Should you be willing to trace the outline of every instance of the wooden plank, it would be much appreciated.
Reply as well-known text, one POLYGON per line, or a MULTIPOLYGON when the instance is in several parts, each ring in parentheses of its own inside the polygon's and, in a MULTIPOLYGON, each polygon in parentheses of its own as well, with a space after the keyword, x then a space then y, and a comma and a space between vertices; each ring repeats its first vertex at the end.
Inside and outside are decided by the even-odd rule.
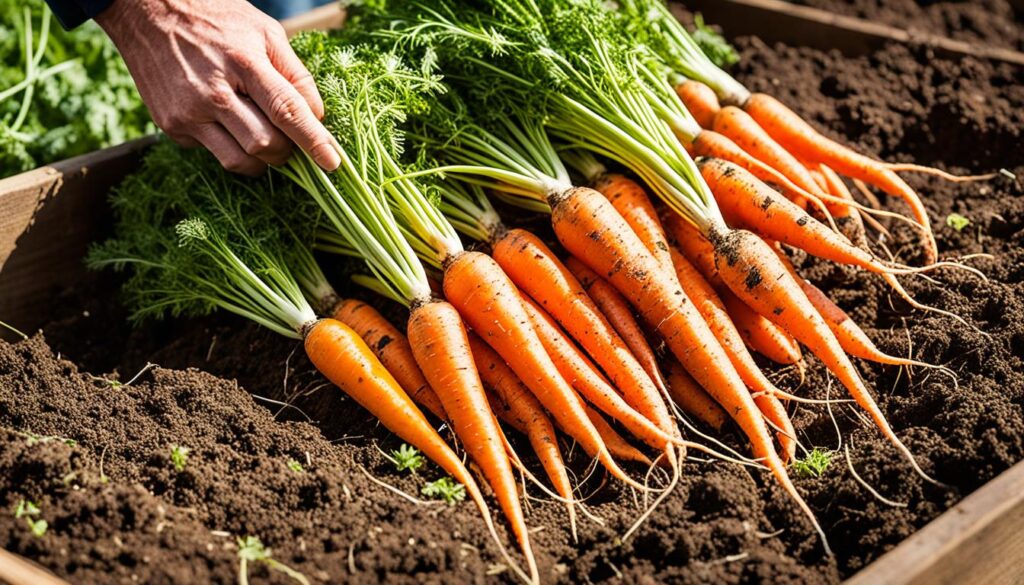
POLYGON ((300 32, 311 30, 326 30, 338 28, 344 23, 345 13, 341 2, 333 2, 329 4, 319 7, 307 12, 282 21, 282 25, 290 37, 300 32))
POLYGON ((0 548, 0 583, 8 583, 12 585, 68 585, 66 581, 57 577, 42 567, 20 556, 0 548))
POLYGON ((55 288, 75 284, 85 272, 82 260, 89 244, 97 238, 108 224, 109 211, 106 200, 109 189, 137 165, 141 151, 155 141, 155 137, 148 137, 77 157, 0 181, 0 320, 24 331, 34 329, 46 320, 49 297, 55 288))
MULTIPOLYGON (((721 25, 729 36, 756 35, 768 42, 780 42, 797 46, 807 46, 825 50, 836 49, 850 56, 862 55, 878 49, 889 43, 922 43, 931 46, 937 55, 955 58, 967 56, 1006 62, 1024 66, 1024 53, 977 43, 968 43, 937 35, 912 32, 889 26, 778 0, 685 0, 686 9, 703 14, 707 22, 721 25)), ((674 8, 679 9, 680 5, 675 3, 674 8)))
POLYGON ((843 585, 1019 585, 1024 582, 1024 466, 1022 461, 976 491, 876 561, 848 580, 843 585))

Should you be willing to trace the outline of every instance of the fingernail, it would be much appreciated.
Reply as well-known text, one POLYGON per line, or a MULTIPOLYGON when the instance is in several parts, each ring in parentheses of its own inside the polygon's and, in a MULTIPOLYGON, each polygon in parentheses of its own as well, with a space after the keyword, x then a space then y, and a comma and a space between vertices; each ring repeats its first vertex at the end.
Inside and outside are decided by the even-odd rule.
POLYGON ((341 160, 340 156, 335 145, 324 144, 317 147, 311 155, 314 160, 320 167, 329 172, 336 170, 340 166, 341 160))

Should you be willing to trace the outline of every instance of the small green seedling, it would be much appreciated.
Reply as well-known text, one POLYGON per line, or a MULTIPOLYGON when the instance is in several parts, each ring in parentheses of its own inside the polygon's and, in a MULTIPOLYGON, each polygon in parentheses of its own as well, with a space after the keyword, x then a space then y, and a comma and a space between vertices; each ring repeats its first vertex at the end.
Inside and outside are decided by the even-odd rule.
POLYGON ((451 477, 444 477, 432 482, 428 483, 421 489, 421 493, 425 496, 437 499, 442 499, 450 505, 464 500, 466 496, 465 486, 456 482, 451 477))
POLYGON ((302 465, 296 459, 290 459, 287 461, 287 465, 290 470, 296 473, 303 473, 304 469, 302 465))
POLYGON ((259 538, 254 536, 245 536, 247 537, 235 539, 238 547, 239 567, 238 581, 240 585, 248 585, 248 563, 262 563, 266 565, 272 570, 276 570, 305 585, 309 585, 309 581, 303 574, 272 558, 271 548, 265 547, 259 538))
POLYGON ((21 499, 17 505, 14 512, 14 518, 19 519, 24 518, 33 535, 38 538, 43 536, 46 532, 48 528, 48 522, 40 518, 33 518, 41 513, 40 507, 33 502, 21 499))
POLYGON ((403 443, 398 450, 393 450, 391 454, 398 472, 408 470, 414 473, 420 469, 425 464, 425 459, 418 449, 407 444, 403 443))
POLYGON ((77 445, 77 441, 73 439, 57 436, 43 436, 32 433, 24 433, 16 431, 14 432, 25 437, 27 445, 32 446, 38 444, 43 444, 55 441, 60 441, 70 447, 74 447, 77 445))
POLYGON ((175 445, 171 449, 170 459, 176 471, 180 472, 184 470, 187 464, 188 455, 190 451, 187 447, 175 445))
POLYGON ((952 228, 958 232, 962 231, 966 227, 972 223, 967 217, 957 213, 950 213, 946 219, 946 225, 952 228))
POLYGON ((815 447, 806 455, 804 459, 795 459, 792 464, 793 468, 800 477, 808 478, 815 477, 821 477, 830 465, 834 452, 823 448, 815 447))

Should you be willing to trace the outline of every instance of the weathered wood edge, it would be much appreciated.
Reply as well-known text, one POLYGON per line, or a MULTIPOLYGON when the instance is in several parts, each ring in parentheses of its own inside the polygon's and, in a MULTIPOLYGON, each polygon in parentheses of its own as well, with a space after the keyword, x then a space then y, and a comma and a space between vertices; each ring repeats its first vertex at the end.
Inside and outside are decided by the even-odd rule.
POLYGON ((782 42, 793 45, 812 47, 825 50, 836 49, 848 55, 861 55, 877 49, 888 43, 919 43, 931 47, 937 55, 947 57, 972 57, 1004 62, 1024 66, 1024 53, 978 43, 970 43, 932 34, 914 33, 894 27, 779 0, 685 0, 682 4, 686 9, 703 14, 707 22, 722 25, 729 36, 756 35, 768 42, 782 42))
POLYGON ((983 486, 902 542, 895 548, 846 581, 843 585, 896 585, 983 584, 987 585, 1018 584, 1024 581, 1024 462, 1020 462, 983 486))
POLYGON ((69 585, 66 581, 58 577, 39 565, 25 558, 0 548, 0 583, 9 583, 13 585, 69 585))

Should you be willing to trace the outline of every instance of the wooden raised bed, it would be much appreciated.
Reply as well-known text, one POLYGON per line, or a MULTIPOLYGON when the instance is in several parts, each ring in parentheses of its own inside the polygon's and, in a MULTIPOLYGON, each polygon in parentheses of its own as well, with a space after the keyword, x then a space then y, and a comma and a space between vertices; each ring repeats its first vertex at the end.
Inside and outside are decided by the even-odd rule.
MULTIPOLYGON (((136 165, 141 152, 155 139, 150 137, 0 180, 0 320, 29 333, 46 322, 50 294, 59 287, 72 286, 86 274, 81 259, 88 245, 106 228, 108 216, 105 201, 108 190, 136 165)), ((850 585, 1013 584, 1024 581, 1024 464, 1022 461, 982 487, 846 582, 850 585)), ((932 37, 911 36, 904 31, 773 0, 689 0, 686 7, 704 13, 708 21, 721 25, 732 34, 757 34, 767 40, 823 48, 836 48, 850 55, 864 54, 888 42, 923 42, 934 46, 938 54, 981 57, 1024 65, 1024 54, 932 37)), ((340 25, 343 16, 337 6, 329 6, 285 23, 289 32, 340 25)), ((11 338, 11 334, 0 329, 0 337, 11 338)))

